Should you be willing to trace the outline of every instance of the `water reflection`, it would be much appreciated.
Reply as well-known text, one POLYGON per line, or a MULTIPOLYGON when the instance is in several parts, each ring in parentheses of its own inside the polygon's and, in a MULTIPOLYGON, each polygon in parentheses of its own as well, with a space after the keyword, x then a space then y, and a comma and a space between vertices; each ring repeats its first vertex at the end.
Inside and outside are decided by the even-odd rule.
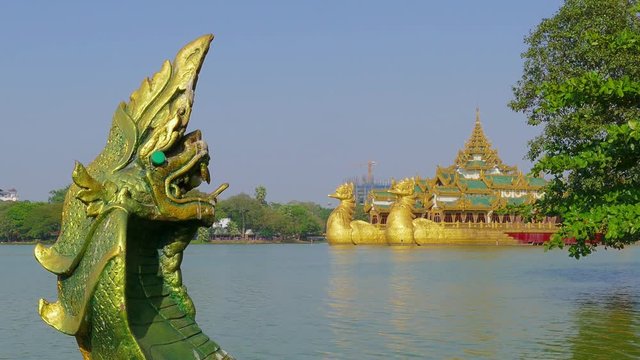
POLYGON ((595 297, 591 294, 586 295, 585 299, 578 302, 574 317, 576 335, 568 339, 572 353, 572 359, 640 359, 640 328, 638 298, 631 295, 628 291, 623 290, 600 297, 595 297))
POLYGON ((325 358, 357 359, 362 358, 470 358, 495 359, 510 358, 533 359, 609 359, 640 358, 640 325, 637 296, 632 294, 639 288, 637 268, 628 266, 634 261, 614 254, 598 255, 586 261, 576 262, 560 254, 544 254, 541 249, 472 247, 418 248, 330 247, 329 252, 329 275, 326 301, 327 307, 326 319, 331 330, 333 346, 325 358), (629 291, 611 291, 618 286, 629 291))
POLYGON ((351 349, 367 349, 370 356, 393 354, 403 357, 423 358, 427 354, 448 354, 465 357, 497 358, 498 354, 500 324, 510 320, 503 315, 505 298, 496 281, 501 281, 498 270, 489 266, 503 255, 483 248, 473 248, 466 251, 454 250, 455 258, 447 259, 451 254, 451 249, 427 249, 403 247, 377 248, 331 247, 330 252, 330 276, 327 294, 329 326, 332 330, 336 347, 333 355, 346 357, 351 349), (472 271, 464 271, 471 264, 472 271), (477 262, 486 266, 474 266, 477 262))
MULTIPOLYGON (((298 245, 248 246, 229 245, 192 247, 185 265, 185 282, 198 307, 199 322, 206 331, 240 359, 281 359, 314 360, 319 358, 352 360, 369 359, 640 359, 640 265, 640 245, 621 252, 600 252, 579 261, 571 260, 562 251, 545 253, 539 247, 425 247, 413 248, 355 247, 341 248, 315 244, 311 246, 298 245)), ((0 311, 0 359, 70 359, 79 356, 72 338, 54 331, 42 323, 34 309, 38 297, 55 298, 55 277, 43 271, 33 259, 32 247, 0 247, 0 287, 4 292, 4 311, 0 311)))
POLYGON ((415 286, 416 276, 414 269, 411 265, 415 258, 415 254, 412 247, 393 247, 390 252, 392 264, 389 280, 388 306, 389 310, 389 329, 381 334, 387 338, 386 345, 390 352, 407 356, 420 354, 415 344, 416 338, 412 335, 420 331, 416 327, 415 318, 426 315, 421 309, 428 310, 428 294, 421 291, 421 289, 415 286), (420 309, 416 314, 415 309, 420 309))
POLYGON ((357 311, 359 310, 355 302, 356 296, 356 280, 353 274, 353 262, 355 261, 356 249, 352 246, 336 246, 331 248, 330 257, 330 269, 329 288, 327 294, 329 310, 327 316, 331 321, 329 325, 333 335, 334 343, 334 351, 339 354, 350 347, 351 332, 358 319, 357 311))

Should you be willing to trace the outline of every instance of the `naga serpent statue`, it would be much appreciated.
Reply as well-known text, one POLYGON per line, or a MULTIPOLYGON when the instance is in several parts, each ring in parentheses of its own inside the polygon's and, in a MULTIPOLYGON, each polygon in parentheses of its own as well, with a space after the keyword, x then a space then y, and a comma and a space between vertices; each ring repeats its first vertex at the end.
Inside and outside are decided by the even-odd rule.
POLYGON ((187 193, 204 181, 210 182, 208 148, 199 130, 184 134, 190 117, 198 74, 213 36, 205 35, 192 42, 179 51, 173 63, 166 61, 158 73, 142 82, 140 88, 132 93, 129 103, 122 103, 117 107, 105 148, 87 167, 77 162, 72 174, 73 182, 66 196, 63 212, 61 232, 55 244, 48 248, 38 244, 35 249, 35 257, 44 268, 57 275, 58 302, 50 303, 41 298, 38 312, 45 322, 63 333, 75 336, 84 359, 233 359, 214 342, 205 335, 195 321, 195 307, 182 282, 181 265, 184 250, 200 226, 210 226, 214 220, 216 197, 229 186, 224 183, 210 195, 192 196, 187 193))

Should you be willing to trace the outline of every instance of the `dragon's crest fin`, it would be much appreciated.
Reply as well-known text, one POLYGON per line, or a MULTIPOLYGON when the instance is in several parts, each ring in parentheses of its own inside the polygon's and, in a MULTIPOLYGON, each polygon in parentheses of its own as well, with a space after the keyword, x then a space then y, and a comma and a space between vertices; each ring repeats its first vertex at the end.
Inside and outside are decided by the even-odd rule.
POLYGON ((171 63, 166 59, 158 73, 154 74, 152 78, 145 78, 142 82, 140 88, 134 91, 130 96, 129 104, 126 105, 126 112, 134 119, 140 119, 146 110, 166 86, 171 76, 171 63))
POLYGON ((113 118, 114 125, 118 128, 123 140, 121 144, 122 146, 122 152, 117 164, 113 170, 114 172, 123 168, 129 163, 137 147, 138 139, 138 131, 135 123, 125 110, 126 105, 123 101, 117 108, 113 118))
POLYGON ((187 124, 190 116, 193 96, 198 74, 214 35, 209 34, 192 41, 179 51, 173 63, 165 61, 160 70, 150 78, 143 80, 139 88, 130 95, 129 103, 122 103, 116 110, 114 117, 114 125, 120 129, 120 133, 124 141, 124 150, 113 171, 121 170, 131 161, 137 150, 142 158, 147 157, 153 150, 164 150, 172 145, 175 140, 180 136, 187 124))
POLYGON ((78 199, 87 206, 87 215, 91 216, 95 216, 99 214, 107 203, 111 200, 115 192, 115 184, 107 181, 103 184, 92 177, 81 163, 76 161, 75 167, 72 174, 73 182, 82 189, 77 192, 76 197, 78 199))

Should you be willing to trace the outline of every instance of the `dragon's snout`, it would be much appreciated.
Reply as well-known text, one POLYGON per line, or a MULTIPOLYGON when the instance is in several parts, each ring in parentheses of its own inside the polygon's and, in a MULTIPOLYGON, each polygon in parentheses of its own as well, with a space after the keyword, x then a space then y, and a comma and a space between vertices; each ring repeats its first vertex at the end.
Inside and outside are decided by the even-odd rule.
POLYGON ((184 199, 186 193, 200 185, 203 181, 210 182, 211 178, 208 166, 210 158, 207 143, 202 138, 201 132, 197 130, 184 136, 178 144, 167 153, 167 171, 165 182, 168 189, 167 196, 176 200, 184 199))

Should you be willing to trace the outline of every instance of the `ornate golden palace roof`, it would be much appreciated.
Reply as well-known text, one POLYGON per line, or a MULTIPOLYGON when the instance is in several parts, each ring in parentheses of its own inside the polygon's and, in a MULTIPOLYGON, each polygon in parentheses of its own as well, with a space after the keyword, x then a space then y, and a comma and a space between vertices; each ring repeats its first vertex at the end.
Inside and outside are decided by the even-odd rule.
MULTIPOLYGON (((503 163, 495 149, 484 133, 480 119, 479 109, 476 109, 475 124, 471 135, 465 144, 463 149, 459 151, 454 163, 447 167, 437 167, 433 178, 413 178, 416 185, 414 195, 415 199, 423 205, 422 211, 441 211, 445 210, 460 211, 482 211, 495 210, 506 206, 533 202, 542 196, 542 192, 546 182, 543 178, 524 174, 514 166, 509 166, 503 163)), ((367 202, 377 211, 385 212, 394 199, 394 195, 384 190, 371 190, 367 202)))
POLYGON ((493 148, 491 143, 486 136, 481 125, 479 108, 476 108, 475 126, 470 137, 465 144, 464 148, 459 151, 454 164, 456 168, 460 168, 477 170, 492 171, 498 170, 503 173, 510 173, 515 171, 515 167, 511 167, 504 164, 498 155, 497 150, 493 148))

